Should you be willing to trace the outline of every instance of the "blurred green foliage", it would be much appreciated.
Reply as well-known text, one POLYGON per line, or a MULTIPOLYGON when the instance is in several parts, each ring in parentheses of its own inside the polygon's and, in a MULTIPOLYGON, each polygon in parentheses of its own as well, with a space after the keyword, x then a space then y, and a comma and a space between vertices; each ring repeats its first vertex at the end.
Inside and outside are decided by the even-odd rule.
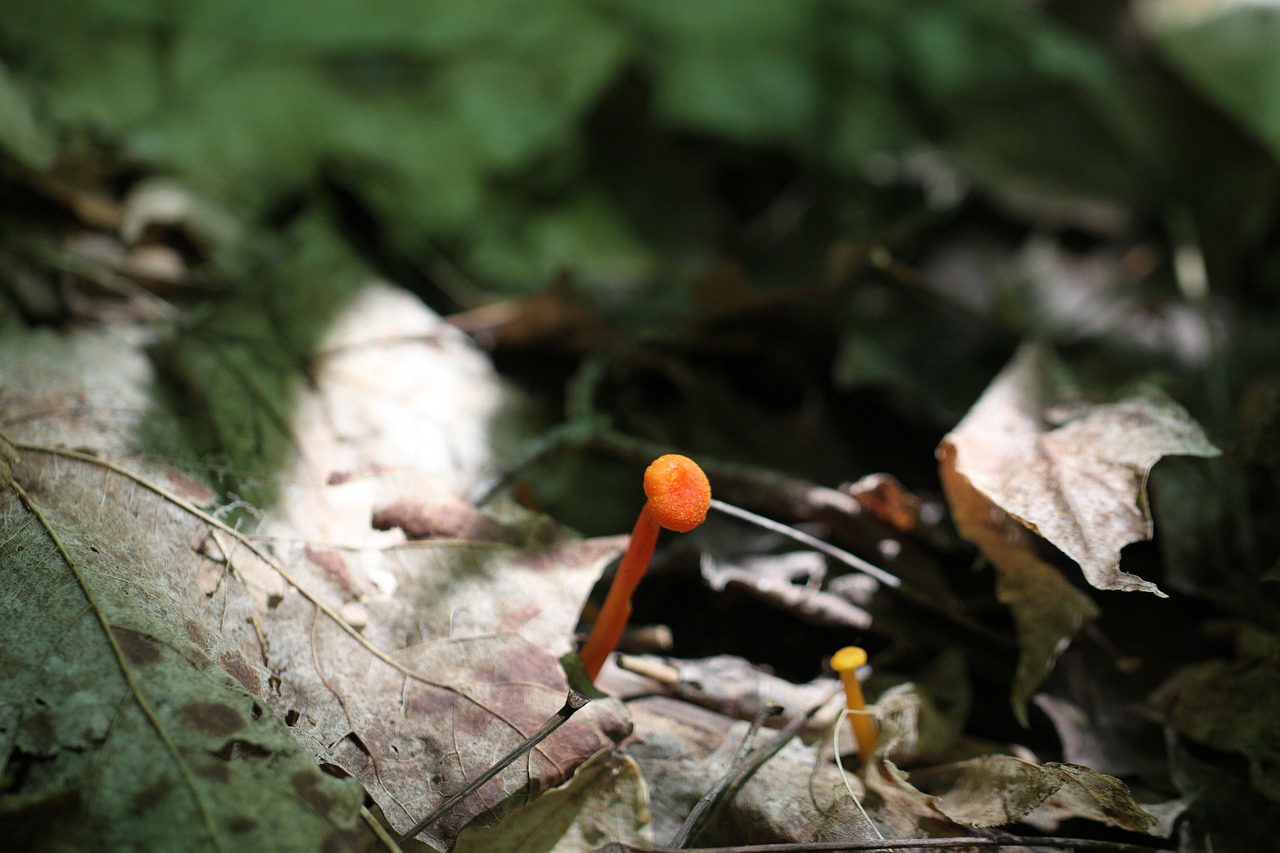
MULTIPOLYGON (((811 308, 838 330, 824 362, 836 388, 885 385, 955 413, 972 400, 1018 335, 1059 333, 1065 322, 1029 302, 1016 270, 984 270, 977 301, 913 284, 865 275, 867 250, 906 232, 932 251, 926 230, 978 196, 1033 229, 1083 229, 1110 240, 1121 229, 1167 229, 1171 243, 1194 242, 1219 294, 1254 286, 1280 264, 1270 238, 1280 220, 1280 69, 1274 52, 1280 9, 1238 9, 1190 23, 1139 16, 1136 4, 1028 3, 1017 0, 595 0, 372 0, 359 4, 315 1, 7 0, 0 9, 0 146, 14 162, 125 192, 142 176, 170 175, 237 220, 246 239, 210 241, 220 300, 183 316, 186 333, 163 365, 206 410, 225 408, 232 388, 285 403, 307 343, 315 341, 353 281, 379 267, 447 311, 546 288, 563 271, 615 330, 695 339, 709 316, 692 285, 730 261, 740 267, 754 299, 811 288, 811 308), (247 384, 230 373, 250 362, 266 373, 247 384), (307 310, 274 312, 272 300, 291 299, 307 310), (833 261, 862 251, 862 267, 833 261)), ((253 414, 223 411, 211 432, 237 442, 284 447, 263 422, 269 405, 253 414)), ((761 352, 792 352, 811 332, 779 323, 761 352)), ((1157 268, 1140 286, 1174 293, 1172 270, 1157 268)), ((1270 345, 1269 327, 1247 355, 1270 345)))
MULTIPOLYGON (((12 102, 13 84, 24 87, 29 103, 6 109, 4 145, 18 156, 44 158, 35 139, 50 133, 72 152, 105 146, 124 164, 171 172, 252 220, 326 181, 338 184, 368 208, 391 245, 413 259, 443 243, 485 287, 528 289, 542 285, 563 266, 575 267, 584 282, 624 297, 685 267, 675 250, 705 258, 723 236, 723 211, 680 174, 689 139, 782 152, 827 180, 860 182, 876 161, 930 145, 986 185, 1018 183, 1062 194, 1097 196, 1140 206, 1157 197, 1169 171, 1146 101, 1108 53, 1025 3, 1008 0, 893 2, 889 0, 611 0, 481 1, 374 0, 364 3, 222 0, 120 4, 106 0, 10 0, 0 12, 0 51, 12 80, 0 76, 0 107, 12 102), (643 80, 635 112, 652 111, 617 140, 599 126, 599 107, 627 78, 643 80), (617 185, 647 179, 653 198, 647 211, 617 185), (666 217, 683 223, 675 240, 661 226, 666 217), (666 140, 666 148, 636 138, 646 134, 666 140), (40 128, 22 118, 26 109, 42 119, 40 128)), ((1263 85, 1214 87, 1248 121, 1274 122, 1241 101, 1280 97, 1263 85)), ((1193 32, 1171 41, 1182 55, 1200 43, 1193 32)), ((1265 55, 1265 38, 1254 38, 1251 56, 1265 55)))

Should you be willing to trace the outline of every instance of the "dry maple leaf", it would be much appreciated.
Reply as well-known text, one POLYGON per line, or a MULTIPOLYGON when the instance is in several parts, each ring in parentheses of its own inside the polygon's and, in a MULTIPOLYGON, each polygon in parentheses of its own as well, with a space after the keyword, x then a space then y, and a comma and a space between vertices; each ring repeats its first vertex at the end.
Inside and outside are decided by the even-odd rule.
POLYGON ((940 452, 957 474, 998 507, 1058 547, 1079 564, 1088 582, 1098 589, 1135 590, 1164 595, 1154 584, 1120 569, 1120 552, 1126 544, 1151 538, 1153 530, 1145 489, 1150 468, 1162 457, 1172 455, 1215 456, 1220 453, 1184 409, 1154 390, 1145 390, 1113 403, 1099 404, 1082 401, 1061 364, 1043 344, 1031 343, 1024 345, 959 424, 943 441, 940 452))

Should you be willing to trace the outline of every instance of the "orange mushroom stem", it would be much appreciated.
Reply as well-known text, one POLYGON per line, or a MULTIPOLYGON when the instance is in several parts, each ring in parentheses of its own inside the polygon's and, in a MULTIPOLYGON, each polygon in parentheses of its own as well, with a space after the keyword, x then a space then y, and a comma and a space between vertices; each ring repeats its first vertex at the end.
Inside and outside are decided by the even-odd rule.
POLYGON ((864 767, 872 761, 877 743, 877 735, 875 725, 867 709, 856 670, 868 661, 867 652, 859 647, 849 646, 841 649, 831 657, 831 666, 839 675, 845 691, 849 719, 858 748, 859 757, 864 767))
POLYGON ((710 503, 710 484, 703 470, 690 459, 681 455, 669 454, 654 460, 644 473, 644 489, 647 499, 639 514, 627 550, 620 563, 599 615, 581 651, 588 677, 594 681, 624 630, 631 614, 631 598, 646 570, 655 549, 660 527, 684 533, 704 522, 710 503))

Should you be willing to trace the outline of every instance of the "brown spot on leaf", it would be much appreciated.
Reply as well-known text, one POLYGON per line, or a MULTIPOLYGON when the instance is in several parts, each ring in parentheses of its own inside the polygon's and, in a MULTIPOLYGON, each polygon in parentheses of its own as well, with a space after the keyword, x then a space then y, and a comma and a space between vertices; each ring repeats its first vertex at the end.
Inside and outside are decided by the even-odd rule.
POLYGON ((242 740, 230 740, 215 755, 225 760, 242 760, 250 758, 262 758, 272 754, 269 750, 257 744, 242 740))
POLYGON ((297 771, 291 778, 295 790, 299 796, 319 814, 326 815, 333 806, 333 799, 321 790, 322 782, 324 778, 316 769, 297 771))
POLYGON ((349 569, 345 560, 341 554, 331 549, 321 548, 308 544, 303 552, 308 560, 323 570, 327 578, 341 587, 344 591, 351 592, 353 588, 349 569))
POLYGON ((137 815, 142 815, 150 813, 156 809, 158 804, 173 787, 172 781, 158 781, 135 793, 130 802, 130 813, 137 815))
POLYGON ((380 530, 401 529, 410 540, 447 538, 488 541, 503 541, 503 527, 481 514, 470 504, 458 497, 446 498, 441 497, 428 501, 401 499, 375 512, 371 523, 374 528, 380 530))
POLYGON ((198 649, 205 649, 209 647, 210 643, 208 634, 200 624, 192 620, 186 620, 184 626, 187 634, 189 638, 198 649))
POLYGON ((191 727, 201 732, 218 737, 225 737, 242 730, 246 724, 238 710, 227 704, 215 702, 198 701, 187 704, 178 711, 179 716, 191 727))
POLYGON ((258 822, 250 818, 242 816, 238 816, 229 820, 227 825, 229 830, 234 834, 248 834, 258 827, 258 822))
POLYGON ((215 782, 224 784, 230 780, 230 772, 224 764, 218 763, 209 763, 201 766, 196 769, 196 773, 201 777, 215 782))
POLYGON ((407 715, 413 718, 446 719, 453 713, 456 703, 456 697, 451 693, 432 686, 415 684, 410 687, 405 702, 405 711, 407 715))
POLYGON ((233 653, 225 653, 220 660, 223 669, 234 678, 249 692, 258 695, 261 686, 258 676, 243 658, 233 653))
POLYGON ((115 625, 112 630, 115 638, 129 662, 138 665, 157 663, 161 657, 160 651, 154 642, 144 635, 115 625))
POLYGON ((186 476, 175 468, 171 467, 165 471, 168 480, 182 496, 198 506, 204 506, 213 503, 215 495, 206 485, 186 476))
POLYGON ((505 611, 502 616, 501 629, 505 631, 518 632, 520 628, 537 618, 543 611, 542 607, 535 603, 528 603, 521 606, 512 608, 505 611))

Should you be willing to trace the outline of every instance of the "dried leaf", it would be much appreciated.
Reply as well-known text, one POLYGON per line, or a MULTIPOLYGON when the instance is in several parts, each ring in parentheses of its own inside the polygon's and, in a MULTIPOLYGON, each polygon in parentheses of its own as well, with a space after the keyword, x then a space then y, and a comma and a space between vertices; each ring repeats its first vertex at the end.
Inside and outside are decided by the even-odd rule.
POLYGON ((911 775, 914 784, 931 792, 934 804, 951 819, 964 825, 978 827, 1000 826, 1025 819, 1053 797, 1055 814, 1091 819, 1136 832, 1147 832, 1156 825, 1156 818, 1140 808, 1124 784, 1115 778, 1078 766, 1054 763, 1038 765, 1010 756, 992 755, 911 775))
POLYGON ((611 842, 645 845, 652 843, 647 786, 638 766, 632 758, 603 751, 579 768, 567 783, 509 814, 496 827, 470 828, 460 834, 452 853, 540 853, 553 850, 557 853, 587 853, 611 842))
POLYGON ((864 630, 871 625, 871 615, 843 596, 823 588, 827 568, 824 556, 810 550, 782 554, 740 558, 734 563, 723 562, 709 556, 703 559, 701 569, 703 578, 711 589, 718 591, 728 588, 741 589, 762 600, 811 624, 864 630))
POLYGON ((624 699, 660 693, 709 709, 732 719, 750 721, 769 704, 780 705, 783 711, 766 719, 766 725, 778 728, 816 707, 826 705, 821 712, 812 717, 802 730, 806 734, 818 734, 831 726, 843 706, 843 694, 836 679, 819 677, 805 684, 796 684, 769 673, 747 660, 736 656, 720 655, 701 659, 677 660, 653 657, 624 656, 622 668, 607 669, 603 675, 605 688, 624 699))
MULTIPOLYGON (((619 546, 617 538, 585 542, 562 535, 545 522, 501 524, 504 533, 524 527, 553 533, 532 537, 533 546, 452 540, 406 543, 399 531, 377 531, 369 524, 375 510, 412 480, 442 494, 486 463, 474 426, 478 412, 502 405, 502 393, 479 354, 414 300, 383 286, 364 290, 344 315, 288 429, 304 453, 293 461, 279 506, 260 509, 266 540, 249 539, 161 485, 174 481, 168 467, 133 456, 127 468, 106 460, 132 451, 147 412, 148 362, 121 330, 56 337, 39 333, 8 339, 0 353, 6 385, 0 413, 17 442, 17 476, 66 536, 68 551, 100 598, 107 623, 133 639, 141 696, 182 696, 159 713, 189 761, 216 828, 229 821, 224 841, 248 834, 254 847, 280 847, 282 831, 304 849, 347 845, 362 802, 359 787, 321 774, 314 759, 357 776, 396 830, 404 830, 561 707, 566 687, 556 653, 566 648, 583 599, 619 546), (151 646, 178 662, 152 678, 148 669, 151 646), (239 821, 246 802, 286 823, 239 821), (224 723, 216 736, 200 732, 203 707, 224 723), (439 413, 464 413, 423 424, 422 398, 439 413), (263 778, 233 793, 224 785, 256 773, 263 778), (405 389, 408 403, 397 405, 390 388, 405 389), (414 474, 395 467, 406 461, 421 463, 414 474), (274 742, 255 729, 278 727, 274 742), (309 825, 291 826, 300 808, 309 825), (331 478, 332 472, 384 472, 331 478), (213 692, 198 697, 191 680, 213 692)), ((72 586, 62 582, 57 604, 40 585, 28 583, 3 605, 20 609, 4 622, 4 655, 13 655, 0 720, 20 711, 16 750, 5 750, 11 767, 36 756, 54 772, 28 774, 22 794, 36 811, 58 808, 61 794, 94 802, 88 827, 128 810, 137 791, 123 783, 103 793, 115 763, 146 761, 147 772, 120 771, 144 787, 163 781, 167 795, 154 797, 182 837, 158 836, 157 847, 181 849, 200 818, 179 800, 178 770, 138 733, 137 710, 114 682, 101 678, 103 645, 71 656, 94 622, 72 586), (66 721, 46 710, 34 675, 74 656, 77 669, 46 691, 66 721), (101 769, 63 774, 45 756, 101 769), (10 632, 29 638, 35 659, 18 657, 22 644, 10 632)), ((494 814, 567 779, 577 765, 623 735, 630 725, 619 703, 599 700, 431 829, 445 844, 476 814, 494 814)), ((17 571, 29 557, 29 520, 9 493, 3 509, 4 572, 17 571)), ((56 566, 47 541, 39 565, 56 566)), ((161 811, 137 807, 152 821, 161 811)))
MULTIPOLYGON (((650 697, 628 705, 637 719, 637 729, 646 733, 643 741, 630 744, 628 751, 640 765, 652 790, 655 838, 661 843, 671 838, 699 798, 726 774, 749 724, 663 697, 650 697)), ((730 799, 722 802, 697 838, 699 846, 720 843, 751 844, 807 840, 820 826, 833 807, 848 796, 834 764, 821 758, 822 745, 792 740, 757 770, 730 799)), ((766 729, 759 733, 753 745, 758 746, 777 733, 766 729)), ((862 785, 853 778, 855 790, 862 785)))
POLYGON ((1098 589, 1139 590, 1163 595, 1154 584, 1119 569, 1120 551, 1126 544, 1151 538, 1152 528, 1145 487, 1151 466, 1167 455, 1215 456, 1219 453, 1184 409, 1154 391, 1143 391, 1111 404, 1088 404, 1075 392, 1063 366, 1042 344, 1026 344, 942 444, 944 462, 950 458, 956 473, 1001 509, 1057 546, 1080 565, 1088 582, 1098 589))
POLYGON ((955 470, 955 447, 945 441, 940 450, 940 473, 955 524, 960 534, 977 546, 997 569, 997 597, 1010 609, 1015 621, 1020 652, 1018 668, 1011 690, 1013 712, 1024 726, 1029 724, 1026 708, 1027 701, 1052 669, 1055 661, 1082 627, 1099 616, 1099 610, 1089 597, 1073 586, 1053 567, 1036 555, 1029 534, 986 498, 955 470))
POLYGON ((6 733, 3 762, 18 783, 5 794, 27 799, 6 804, 26 817, 20 839, 6 832, 6 840, 25 850, 60 845, 109 849, 353 849, 374 839, 359 821, 363 793, 357 784, 327 776, 274 715, 238 681, 252 673, 236 648, 218 636, 204 597, 188 579, 190 560, 182 560, 195 521, 130 484, 108 479, 89 467, 23 451, 12 486, 0 497, 0 582, 7 592, 0 603, 0 701, 6 733), (25 507, 14 492, 23 487, 31 497, 25 507))
POLYGON ((1255 789, 1273 801, 1280 801, 1280 667, 1273 659, 1241 662, 1214 661, 1185 668, 1155 698, 1167 710, 1168 720, 1177 731, 1194 740, 1218 750, 1239 754, 1248 761, 1250 779, 1255 789))
POLYGON ((882 693, 875 702, 875 711, 881 734, 881 752, 895 764, 903 767, 942 760, 956 748, 969 717, 971 694, 965 657, 961 652, 955 649, 944 653, 921 672, 918 680, 894 685, 882 693))

